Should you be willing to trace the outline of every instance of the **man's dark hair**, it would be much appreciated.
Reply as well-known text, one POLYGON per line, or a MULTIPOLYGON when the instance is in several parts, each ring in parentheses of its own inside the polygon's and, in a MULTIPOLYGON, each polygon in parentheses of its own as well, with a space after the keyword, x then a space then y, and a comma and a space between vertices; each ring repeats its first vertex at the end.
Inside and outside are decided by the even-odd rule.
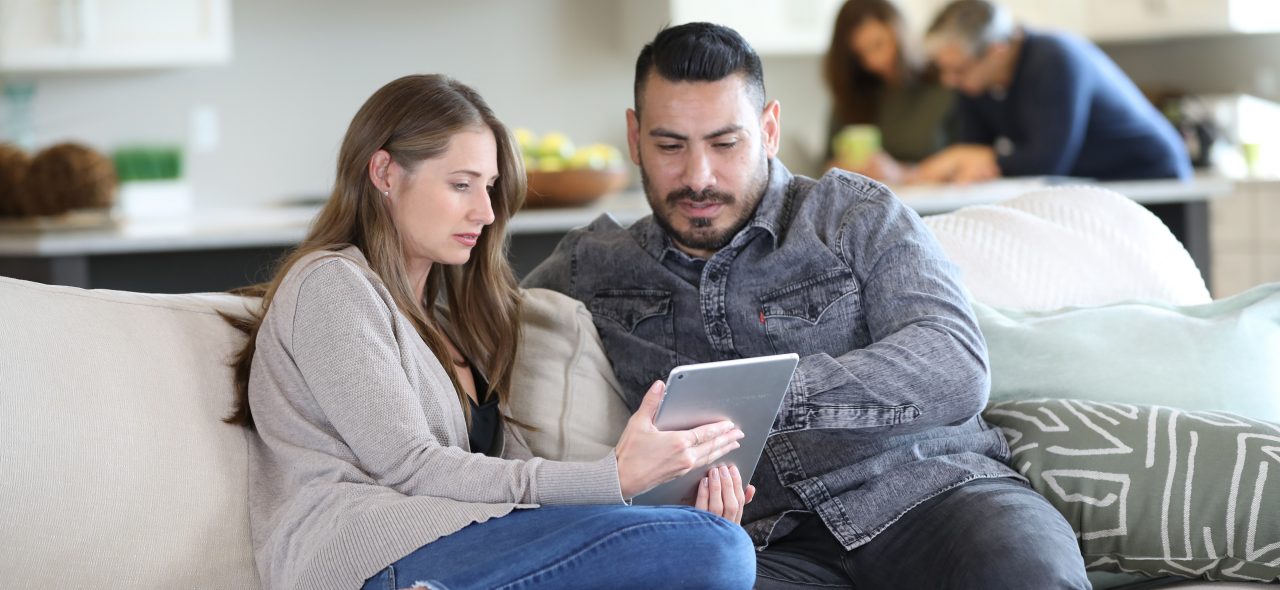
POLYGON ((641 97, 649 75, 653 72, 672 82, 700 81, 715 82, 734 74, 741 74, 758 108, 763 110, 765 95, 762 66, 758 55, 739 33, 725 26, 704 22, 694 22, 662 29, 653 40, 642 49, 636 63, 634 90, 635 109, 638 116, 641 108, 641 97))

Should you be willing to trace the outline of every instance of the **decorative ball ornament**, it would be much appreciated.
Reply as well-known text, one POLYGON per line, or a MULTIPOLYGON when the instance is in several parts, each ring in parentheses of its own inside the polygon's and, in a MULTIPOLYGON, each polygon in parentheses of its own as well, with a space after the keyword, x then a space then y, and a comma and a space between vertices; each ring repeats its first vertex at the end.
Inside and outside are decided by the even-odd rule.
POLYGON ((30 214, 25 211, 25 204, 23 194, 23 186, 31 161, 30 155, 26 151, 11 144, 0 144, 0 218, 13 217, 21 217, 30 214))
POLYGON ((23 190, 27 215, 58 215, 74 209, 98 209, 110 207, 115 197, 118 183, 115 169, 111 160, 102 154, 84 145, 72 143, 62 143, 47 148, 39 152, 32 160, 25 179, 23 190))

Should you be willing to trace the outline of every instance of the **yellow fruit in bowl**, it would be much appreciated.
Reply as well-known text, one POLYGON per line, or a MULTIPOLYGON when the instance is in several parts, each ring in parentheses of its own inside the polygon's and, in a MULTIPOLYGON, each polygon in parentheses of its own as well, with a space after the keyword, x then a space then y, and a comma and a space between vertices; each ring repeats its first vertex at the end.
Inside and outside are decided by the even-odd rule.
POLYGON ((558 172, 566 169, 566 160, 556 155, 549 156, 543 156, 537 159, 537 163, 536 170, 543 172, 558 172))
POLYGON ((615 146, 608 144, 595 144, 592 148, 596 149, 600 156, 605 162, 605 167, 610 168, 619 168, 623 166, 625 162, 622 153, 615 146))
POLYGON ((602 169, 606 167, 607 160, 596 150, 587 147, 577 150, 568 162, 569 169, 602 169))
POLYGON ((567 136, 562 133, 553 131, 544 135, 538 143, 537 152, 540 157, 545 158, 554 156, 566 160, 571 159, 575 152, 575 148, 573 143, 567 136))
POLYGON ((535 151, 538 141, 536 134, 527 128, 520 127, 513 129, 513 134, 518 147, 522 153, 528 154, 535 151))

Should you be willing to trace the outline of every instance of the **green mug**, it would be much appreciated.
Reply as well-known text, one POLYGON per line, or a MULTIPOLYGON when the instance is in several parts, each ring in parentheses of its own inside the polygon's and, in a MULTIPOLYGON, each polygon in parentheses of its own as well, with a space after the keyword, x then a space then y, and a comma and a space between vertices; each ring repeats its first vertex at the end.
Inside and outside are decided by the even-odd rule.
POLYGON ((837 160, 840 165, 858 168, 866 165, 872 156, 881 150, 881 137, 880 130, 874 125, 859 124, 845 126, 833 139, 832 149, 837 160))

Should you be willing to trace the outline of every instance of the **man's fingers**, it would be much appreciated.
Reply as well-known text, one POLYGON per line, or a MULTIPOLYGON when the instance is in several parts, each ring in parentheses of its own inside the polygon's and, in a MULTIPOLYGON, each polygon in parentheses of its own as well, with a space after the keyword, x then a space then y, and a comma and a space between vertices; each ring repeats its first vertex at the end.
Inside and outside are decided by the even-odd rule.
POLYGON ((724 512, 724 508, 722 484, 722 480, 719 467, 714 467, 710 470, 709 477, 709 504, 708 511, 714 514, 723 516, 724 512))
POLYGON ((709 507, 709 484, 708 477, 705 476, 700 480, 694 507, 701 510, 707 511, 709 507))
POLYGON ((728 466, 721 465, 719 469, 721 480, 723 484, 723 491, 724 517, 736 522, 740 519, 740 500, 738 495, 741 491, 734 488, 731 470, 728 466))
POLYGON ((738 506, 742 506, 745 505, 745 500, 742 480, 740 471, 736 465, 730 465, 729 470, 732 482, 732 489, 735 495, 735 499, 738 506))

